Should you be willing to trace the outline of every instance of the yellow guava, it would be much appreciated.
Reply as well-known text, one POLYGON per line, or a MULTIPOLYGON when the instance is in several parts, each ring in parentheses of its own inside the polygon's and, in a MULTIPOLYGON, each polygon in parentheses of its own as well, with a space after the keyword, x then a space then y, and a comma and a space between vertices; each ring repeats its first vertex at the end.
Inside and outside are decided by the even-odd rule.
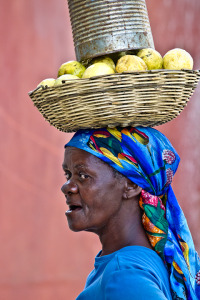
POLYGON ((114 74, 115 72, 112 67, 109 67, 111 66, 107 64, 102 62, 98 62, 98 63, 93 64, 87 68, 82 77, 83 78, 88 78, 101 75, 114 74))
POLYGON ((83 73, 85 72, 85 68, 80 62, 76 61, 69 61, 67 62, 62 64, 59 69, 58 72, 58 77, 60 77, 62 75, 66 74, 70 74, 80 77, 78 78, 82 78, 83 73))
POLYGON ((54 86, 55 80, 54 78, 46 78, 48 79, 44 79, 43 81, 39 83, 37 87, 42 86, 46 87, 50 87, 54 86))
POLYGON ((193 68, 193 59, 191 55, 186 51, 182 49, 176 48, 167 52, 163 58, 163 65, 165 69, 174 70, 188 69, 192 70, 193 68))
POLYGON ((135 55, 126 55, 122 57, 117 61, 116 68, 116 72, 120 73, 124 72, 138 71, 147 70, 147 66, 145 62, 139 57, 135 55))
POLYGON ((70 74, 65 74, 63 75, 62 75, 55 80, 54 86, 57 86, 63 84, 68 80, 80 79, 78 78, 80 77, 70 74))
POLYGON ((158 69, 162 69, 163 67, 163 59, 161 55, 158 51, 155 50, 150 48, 145 48, 147 49, 143 49, 138 52, 137 55, 139 57, 145 62, 148 68, 148 70, 158 69))
POLYGON ((101 56, 103 57, 98 57, 94 59, 93 59, 91 63, 93 64, 101 62, 104 63, 108 64, 110 66, 115 70, 115 64, 113 60, 108 56, 101 56))

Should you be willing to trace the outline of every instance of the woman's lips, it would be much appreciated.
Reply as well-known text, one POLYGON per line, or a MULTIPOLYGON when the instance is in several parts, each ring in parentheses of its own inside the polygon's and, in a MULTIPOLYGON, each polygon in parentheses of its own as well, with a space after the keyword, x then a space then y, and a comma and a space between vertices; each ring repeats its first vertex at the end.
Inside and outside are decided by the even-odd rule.
POLYGON ((67 210, 65 214, 68 215, 74 213, 75 213, 81 210, 83 208, 79 205, 69 205, 69 210, 67 210))

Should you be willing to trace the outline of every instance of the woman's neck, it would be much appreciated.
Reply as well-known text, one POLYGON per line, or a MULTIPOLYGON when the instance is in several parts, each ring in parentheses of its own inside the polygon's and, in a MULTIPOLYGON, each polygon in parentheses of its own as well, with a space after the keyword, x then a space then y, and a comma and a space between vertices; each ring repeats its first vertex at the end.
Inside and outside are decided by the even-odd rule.
POLYGON ((100 241, 102 245, 102 251, 101 256, 109 254, 114 252, 124 247, 134 245, 143 246, 152 249, 152 248, 146 234, 141 221, 142 217, 140 207, 139 209, 139 205, 137 209, 132 209, 126 206, 125 209, 121 210, 118 216, 117 215, 112 219, 111 219, 109 224, 108 224, 98 233, 100 241))

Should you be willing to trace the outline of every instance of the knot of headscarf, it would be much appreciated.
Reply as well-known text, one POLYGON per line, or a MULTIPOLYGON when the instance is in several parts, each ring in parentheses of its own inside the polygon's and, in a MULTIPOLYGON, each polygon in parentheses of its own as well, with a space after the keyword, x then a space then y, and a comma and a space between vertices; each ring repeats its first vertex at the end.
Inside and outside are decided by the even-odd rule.
POLYGON ((173 299, 200 299, 200 286, 197 285, 195 277, 200 268, 199 258, 194 246, 192 238, 185 218, 171 187, 172 179, 177 169, 180 159, 177 153, 167 138, 160 132, 152 128, 139 127, 133 128, 134 127, 118 128, 106 128, 95 130, 79 130, 73 137, 69 143, 65 145, 75 147, 87 151, 107 163, 143 189, 141 193, 139 204, 143 211, 142 223, 144 227, 150 242, 155 251, 161 256, 169 272, 171 289, 173 299))

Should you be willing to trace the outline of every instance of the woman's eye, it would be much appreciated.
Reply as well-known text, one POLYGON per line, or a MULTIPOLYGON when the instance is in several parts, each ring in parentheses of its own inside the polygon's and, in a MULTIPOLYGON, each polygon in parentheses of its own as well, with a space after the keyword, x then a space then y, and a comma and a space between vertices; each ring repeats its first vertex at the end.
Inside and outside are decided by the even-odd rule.
POLYGON ((65 174, 64 174, 67 180, 69 180, 71 176, 70 172, 65 172, 65 174))
POLYGON ((79 176, 81 179, 85 179, 89 177, 88 175, 81 173, 80 172, 79 176))

